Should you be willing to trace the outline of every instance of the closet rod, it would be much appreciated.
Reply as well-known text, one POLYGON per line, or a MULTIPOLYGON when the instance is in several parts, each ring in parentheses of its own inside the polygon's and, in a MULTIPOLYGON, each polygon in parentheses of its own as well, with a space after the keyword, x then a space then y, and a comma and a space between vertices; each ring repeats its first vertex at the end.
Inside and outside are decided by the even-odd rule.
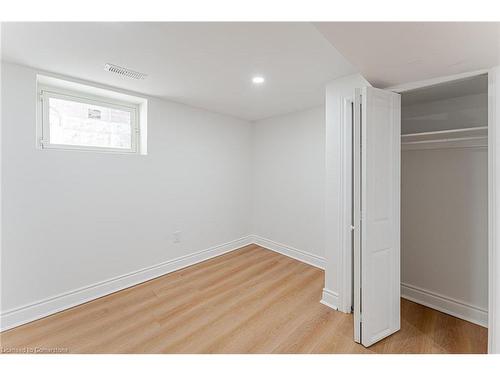
POLYGON ((478 131, 487 131, 488 127, 486 126, 483 126, 479 127, 474 127, 458 129, 454 129, 435 131, 414 133, 402 134, 401 137, 424 136, 439 135, 444 134, 442 135, 457 133, 466 133, 478 131))

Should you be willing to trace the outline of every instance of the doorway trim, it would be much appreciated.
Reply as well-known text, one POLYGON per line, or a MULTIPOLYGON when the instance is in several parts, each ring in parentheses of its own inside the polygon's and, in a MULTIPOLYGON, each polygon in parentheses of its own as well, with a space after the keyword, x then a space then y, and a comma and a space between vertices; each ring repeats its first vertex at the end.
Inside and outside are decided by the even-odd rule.
POLYGON ((500 142, 500 117, 499 113, 500 107, 500 66, 488 70, 488 209, 489 215, 488 236, 489 234, 488 271, 489 278, 488 287, 488 353, 500 353, 500 348, 498 330, 500 329, 498 319, 499 309, 500 277, 500 251, 497 236, 499 221, 500 208, 498 204, 500 200, 498 189, 500 186, 498 179, 500 175, 500 155, 497 151, 497 146, 500 142))

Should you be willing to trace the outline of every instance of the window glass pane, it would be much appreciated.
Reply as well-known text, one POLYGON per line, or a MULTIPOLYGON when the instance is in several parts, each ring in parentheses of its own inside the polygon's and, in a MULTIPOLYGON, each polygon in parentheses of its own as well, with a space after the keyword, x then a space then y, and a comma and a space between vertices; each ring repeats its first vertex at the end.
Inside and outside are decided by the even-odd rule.
POLYGON ((95 147, 105 147, 125 149, 131 149, 132 139, 131 113, 127 111, 113 108, 56 98, 49 98, 49 109, 50 143, 54 144, 95 147))

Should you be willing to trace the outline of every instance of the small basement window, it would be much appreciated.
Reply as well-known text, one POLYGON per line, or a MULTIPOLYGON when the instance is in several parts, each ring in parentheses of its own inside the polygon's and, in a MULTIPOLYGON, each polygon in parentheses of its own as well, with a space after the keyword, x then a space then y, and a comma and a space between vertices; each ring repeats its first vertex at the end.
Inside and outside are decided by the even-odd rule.
MULTIPOLYGON (((115 94, 122 99, 130 96, 101 89, 94 89, 98 93, 103 93, 108 96, 99 96, 88 92, 93 90, 88 85, 82 91, 75 91, 62 87, 46 86, 39 82, 38 89, 40 101, 39 119, 40 145, 41 149, 55 149, 97 151, 128 153, 145 153, 141 148, 141 129, 140 125, 141 113, 141 104, 135 100, 130 102, 111 97, 115 94)), ((73 89, 84 85, 68 83, 73 89)))

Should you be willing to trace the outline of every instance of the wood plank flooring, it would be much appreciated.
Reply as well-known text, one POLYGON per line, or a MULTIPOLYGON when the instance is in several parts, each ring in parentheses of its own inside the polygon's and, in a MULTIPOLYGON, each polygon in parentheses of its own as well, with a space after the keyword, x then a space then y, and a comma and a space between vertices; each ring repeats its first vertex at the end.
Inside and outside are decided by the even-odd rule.
POLYGON ((487 329, 402 299, 402 326, 400 332, 367 349, 353 342, 353 316, 335 311, 319 303, 323 286, 324 271, 255 245, 251 245, 241 249, 64 311, 0 334, 0 344, 4 352, 14 349, 34 348, 53 349, 75 353, 485 353, 487 349, 487 329))

